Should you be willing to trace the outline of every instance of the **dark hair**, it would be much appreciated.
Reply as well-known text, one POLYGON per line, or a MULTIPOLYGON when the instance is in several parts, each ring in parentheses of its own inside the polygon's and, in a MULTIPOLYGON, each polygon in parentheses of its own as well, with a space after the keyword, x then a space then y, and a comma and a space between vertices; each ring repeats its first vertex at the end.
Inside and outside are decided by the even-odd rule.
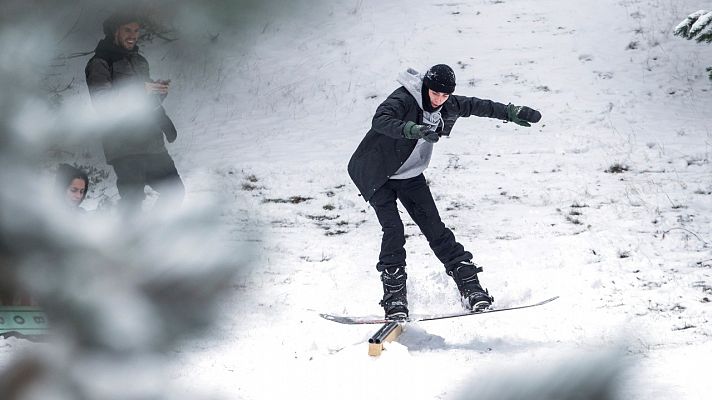
POLYGON ((82 200, 84 200, 89 189, 89 182, 88 175, 82 170, 68 164, 59 164, 55 181, 56 187, 59 193, 64 193, 71 184, 74 179, 80 179, 84 181, 85 185, 85 191, 82 200))
POLYGON ((116 12, 111 15, 103 22, 102 26, 104 34, 107 38, 113 38, 117 30, 120 26, 128 24, 133 22, 137 23, 142 26, 144 25, 144 18, 138 14, 130 12, 120 11, 122 12, 116 12))

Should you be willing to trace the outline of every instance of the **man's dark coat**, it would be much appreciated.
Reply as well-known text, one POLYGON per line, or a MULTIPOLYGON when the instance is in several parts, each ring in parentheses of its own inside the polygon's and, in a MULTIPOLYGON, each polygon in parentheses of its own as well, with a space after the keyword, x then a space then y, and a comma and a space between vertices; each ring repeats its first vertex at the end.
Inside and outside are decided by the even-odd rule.
POLYGON ((166 130, 166 135, 170 141, 175 140, 175 128, 166 115, 161 103, 162 97, 145 95, 144 82, 151 82, 148 61, 139 54, 137 47, 130 51, 119 47, 108 39, 103 39, 98 44, 94 55, 88 62, 85 69, 86 80, 91 98, 99 114, 108 118, 114 117, 141 98, 142 103, 137 112, 113 122, 103 136, 104 153, 108 163, 121 158, 138 155, 167 153, 163 136, 166 130))

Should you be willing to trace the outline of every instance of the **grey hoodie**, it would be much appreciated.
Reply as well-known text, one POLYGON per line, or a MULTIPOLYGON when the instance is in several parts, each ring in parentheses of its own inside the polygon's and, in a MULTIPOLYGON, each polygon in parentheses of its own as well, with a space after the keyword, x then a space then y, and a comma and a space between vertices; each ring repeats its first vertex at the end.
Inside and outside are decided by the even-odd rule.
MULTIPOLYGON (((421 174, 428 166, 432 155, 433 143, 428 142, 423 139, 419 139, 413 151, 406 161, 401 166, 389 179, 407 179, 415 177, 421 174)), ((423 124, 434 126, 436 129, 443 125, 440 108, 431 113, 424 110, 422 102, 422 90, 423 76, 417 71, 409 67, 408 70, 399 74, 398 81, 415 99, 423 112, 423 124)))

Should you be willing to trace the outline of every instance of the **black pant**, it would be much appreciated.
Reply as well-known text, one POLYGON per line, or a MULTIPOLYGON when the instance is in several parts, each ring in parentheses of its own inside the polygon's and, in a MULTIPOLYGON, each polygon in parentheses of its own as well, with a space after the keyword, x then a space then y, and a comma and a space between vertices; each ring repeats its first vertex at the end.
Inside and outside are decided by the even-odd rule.
POLYGON ((146 195, 144 191, 146 184, 161 194, 154 207, 160 209, 180 205, 184 196, 185 188, 172 159, 168 153, 160 153, 123 157, 111 162, 117 177, 117 186, 121 199, 118 206, 125 211, 134 211, 139 210, 146 195))
POLYGON ((397 208, 396 199, 398 199, 421 230, 438 259, 449 269, 458 262, 472 259, 472 254, 466 251, 462 245, 456 241, 453 232, 445 226, 440 217, 431 193, 424 176, 421 174, 413 178, 402 180, 390 180, 375 192, 369 202, 374 209, 382 227, 383 235, 377 270, 381 271, 391 266, 404 266, 406 257, 404 227, 397 208))

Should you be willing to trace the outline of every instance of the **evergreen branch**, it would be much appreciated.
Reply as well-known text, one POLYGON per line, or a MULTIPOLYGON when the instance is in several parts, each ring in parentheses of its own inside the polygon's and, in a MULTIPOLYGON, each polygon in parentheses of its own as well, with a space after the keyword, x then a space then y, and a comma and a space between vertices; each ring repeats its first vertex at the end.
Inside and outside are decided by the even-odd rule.
MULTIPOLYGON (((682 37, 690 40, 694 38, 698 43, 712 43, 712 11, 703 10, 699 10, 687 16, 688 17, 675 27, 673 31, 674 35, 682 37)), ((705 69, 708 73, 708 78, 712 81, 712 66, 705 69)))
MULTIPOLYGON (((689 30, 688 35, 690 39, 698 35, 708 26, 712 23, 712 10, 698 17, 692 25, 689 30)), ((703 9, 699 11, 704 11, 703 9)))
MULTIPOLYGON (((689 15, 685 20, 676 26, 673 32, 675 36, 680 36, 689 40, 693 38, 698 32, 694 32, 693 29, 702 29, 708 24, 704 23, 700 27, 698 23, 702 17, 702 21, 705 21, 703 17, 711 14, 706 10, 699 10, 689 15)), ((709 23, 709 19, 707 19, 707 23, 709 23)))
POLYGON ((705 42, 708 43, 712 42, 712 24, 708 25, 708 30, 697 37, 696 41, 699 43, 705 42))

